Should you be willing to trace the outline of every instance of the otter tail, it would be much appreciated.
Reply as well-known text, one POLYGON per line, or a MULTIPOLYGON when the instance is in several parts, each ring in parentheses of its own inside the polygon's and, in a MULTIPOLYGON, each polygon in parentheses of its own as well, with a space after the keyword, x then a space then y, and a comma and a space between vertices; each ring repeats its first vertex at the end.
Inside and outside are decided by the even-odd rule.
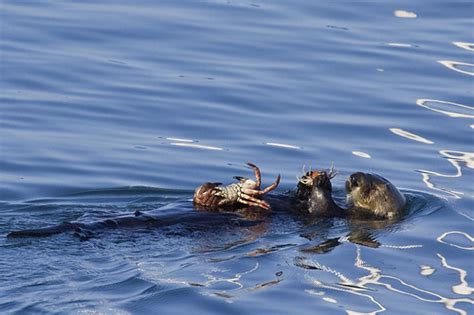
POLYGON ((66 232, 76 230, 74 229, 80 228, 78 224, 68 222, 64 222, 64 223, 54 226, 44 228, 32 229, 21 230, 17 231, 13 231, 7 234, 7 238, 28 237, 45 237, 66 232))

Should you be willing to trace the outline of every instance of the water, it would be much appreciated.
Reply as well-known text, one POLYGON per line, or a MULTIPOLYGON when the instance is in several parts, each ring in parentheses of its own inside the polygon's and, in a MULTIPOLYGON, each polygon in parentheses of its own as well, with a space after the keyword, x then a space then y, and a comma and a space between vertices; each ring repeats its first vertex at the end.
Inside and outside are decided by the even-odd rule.
POLYGON ((0 200, 0 313, 174 313, 251 313, 307 314, 316 312, 340 314, 375 313, 400 314, 412 309, 421 314, 447 313, 464 314, 473 313, 473 145, 474 5, 470 1, 299 2, 295 1, 144 1, 129 3, 5 1, 1 3, 0 200), (389 227, 360 226, 340 219, 309 223, 280 209, 256 224, 238 224, 231 220, 218 224, 195 224, 196 213, 190 201, 193 189, 205 181, 231 182, 233 175, 251 175, 244 163, 250 160, 261 167, 265 185, 281 173, 282 183, 272 198, 284 198, 284 192, 293 188, 303 165, 324 168, 334 164, 340 173, 333 181, 338 198, 343 198, 343 180, 354 171, 373 171, 389 179, 408 196, 410 213, 403 221, 389 227), (69 233, 43 238, 5 239, 9 231, 57 224, 64 221, 95 222, 138 210, 192 216, 183 223, 170 226, 98 230, 85 242, 69 233), (360 245, 354 237, 362 230, 372 235, 360 245))

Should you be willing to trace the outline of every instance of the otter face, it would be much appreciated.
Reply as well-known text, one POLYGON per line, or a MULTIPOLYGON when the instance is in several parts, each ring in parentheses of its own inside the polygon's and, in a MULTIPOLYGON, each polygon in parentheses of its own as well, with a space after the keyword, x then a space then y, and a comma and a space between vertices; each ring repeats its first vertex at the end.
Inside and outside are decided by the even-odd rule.
POLYGON ((360 172, 351 174, 345 183, 347 193, 350 200, 355 206, 362 206, 357 202, 366 199, 368 194, 372 188, 372 183, 371 178, 367 175, 371 175, 360 172))
POLYGON ((371 213, 379 217, 389 218, 393 218, 401 213, 405 204, 405 197, 399 192, 397 188, 386 179, 376 174, 358 172, 352 174, 346 182, 347 198, 347 202, 357 208, 367 210, 371 213))

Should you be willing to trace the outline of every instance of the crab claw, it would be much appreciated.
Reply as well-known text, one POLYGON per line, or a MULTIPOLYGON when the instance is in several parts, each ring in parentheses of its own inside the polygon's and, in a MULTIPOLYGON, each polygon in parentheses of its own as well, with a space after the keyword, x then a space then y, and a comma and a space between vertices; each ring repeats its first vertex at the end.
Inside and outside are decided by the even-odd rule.
POLYGON ((278 186, 280 182, 281 178, 281 176, 279 173, 278 175, 275 182, 276 186, 278 186))
POLYGON ((267 193, 273 190, 278 187, 281 178, 280 173, 277 177, 275 182, 266 188, 262 190, 261 190, 260 194, 262 195, 267 193))
POLYGON ((250 162, 247 162, 247 165, 253 169, 255 174, 256 180, 256 185, 259 190, 261 183, 261 173, 258 167, 254 164, 250 162))

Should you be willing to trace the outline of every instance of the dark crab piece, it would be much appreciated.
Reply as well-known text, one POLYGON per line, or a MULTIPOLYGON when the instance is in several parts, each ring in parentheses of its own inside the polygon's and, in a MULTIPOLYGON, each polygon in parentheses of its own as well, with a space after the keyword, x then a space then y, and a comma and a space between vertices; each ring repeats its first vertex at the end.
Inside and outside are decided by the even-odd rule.
POLYGON ((263 195, 275 189, 279 185, 280 179, 280 174, 274 183, 264 189, 260 189, 261 181, 261 174, 259 168, 250 162, 246 164, 253 169, 255 174, 256 179, 255 181, 250 179, 238 176, 233 177, 239 181, 237 182, 223 187, 221 183, 213 183, 207 182, 197 188, 194 195, 193 200, 194 204, 207 208, 216 209, 241 204, 249 206, 256 206, 268 210, 270 209, 270 205, 265 201, 261 199, 263 195))
POLYGON ((313 184, 316 179, 327 178, 330 180, 336 176, 337 175, 337 171, 332 167, 328 170, 310 170, 306 173, 303 167, 303 174, 301 177, 297 177, 298 181, 297 187, 299 191, 303 192, 310 191, 313 184))
POLYGON ((296 195, 295 195, 297 204, 299 207, 308 208, 308 201, 310 198, 312 193, 313 185, 323 188, 328 185, 329 185, 328 189, 331 190, 331 185, 330 180, 336 176, 337 174, 336 170, 332 167, 328 170, 310 170, 306 172, 303 168, 303 174, 301 177, 297 177, 298 181, 296 195))

